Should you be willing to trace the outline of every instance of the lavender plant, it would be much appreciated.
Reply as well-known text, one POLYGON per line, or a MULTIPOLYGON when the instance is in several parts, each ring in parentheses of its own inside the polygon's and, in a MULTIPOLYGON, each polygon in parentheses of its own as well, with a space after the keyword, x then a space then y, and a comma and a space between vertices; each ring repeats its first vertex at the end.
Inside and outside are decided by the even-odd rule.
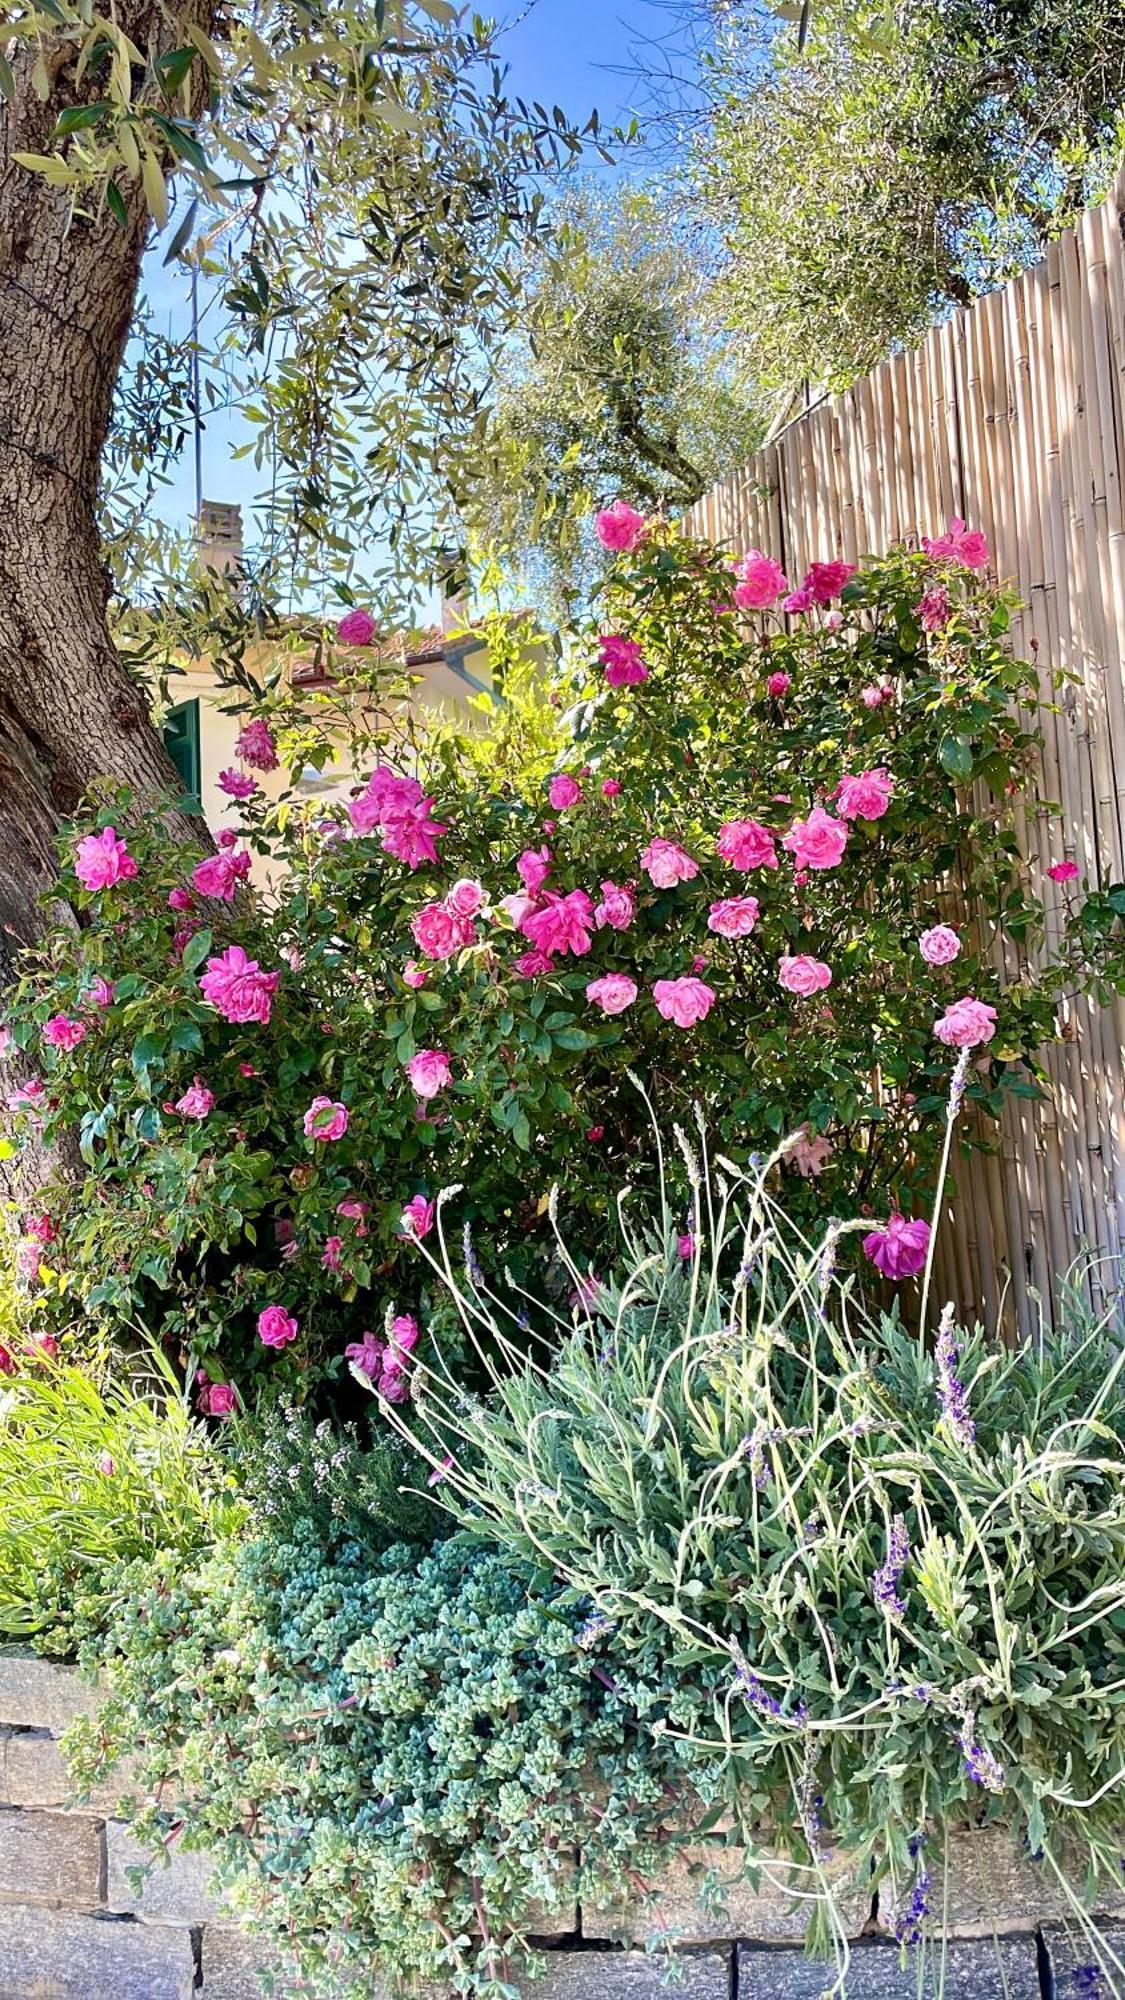
POLYGON ((837 1949, 837 1992, 846 1991, 841 1889, 876 1880, 906 1945, 929 1933, 929 1862, 958 1827, 1004 1827, 1024 1843, 1067 1900, 1109 1991, 1125 1993, 1125 1976, 1071 1884, 1119 1879, 1125 1751, 1125 1361, 1119 1305, 1093 1316, 1078 1285, 1064 1295, 1063 1329, 1006 1352, 945 1309, 934 1337, 870 1308, 835 1268, 841 1224, 808 1238, 774 1198, 781 1151, 742 1170, 681 1139, 694 1192, 689 1231, 664 1201, 655 1219, 637 1222, 627 1192, 618 1203, 624 1252, 619 1273, 603 1282, 574 1263, 557 1235, 576 1301, 553 1356, 527 1352, 518 1292, 504 1297, 450 1255, 440 1209, 434 1261, 493 1384, 487 1402, 465 1396, 440 1362, 417 1369, 413 1407, 386 1410, 428 1459, 438 1495, 457 1520, 568 1585, 620 1660, 658 1635, 680 1675, 718 1686, 712 1722, 690 1742, 722 1762, 741 1837, 753 1853, 786 1850, 837 1949))

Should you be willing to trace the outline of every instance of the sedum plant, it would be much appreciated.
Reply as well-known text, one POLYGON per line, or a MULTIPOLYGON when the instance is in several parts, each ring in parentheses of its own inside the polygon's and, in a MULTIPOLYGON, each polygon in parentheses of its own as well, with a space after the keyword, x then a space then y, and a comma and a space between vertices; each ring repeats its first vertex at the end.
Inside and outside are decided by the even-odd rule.
MULTIPOLYGON (((777 1201, 778 1154, 742 1170, 723 1157, 699 1164, 685 1146, 694 1194, 689 1230, 665 1207, 659 1229, 644 1229, 622 1203, 625 1251, 617 1277, 601 1282, 571 1262, 576 1307, 554 1355, 521 1353, 520 1300, 489 1289, 479 1268, 457 1269, 441 1234, 434 1259, 492 1378, 487 1402, 465 1397, 441 1367, 420 1369, 411 1413, 390 1412, 429 1459, 450 1512, 516 1560, 537 1564, 597 1610, 619 1659, 656 1642, 674 1649, 680 1672, 717 1688, 709 1723, 687 1739, 726 1767, 750 1848, 783 1844, 797 1861, 846 1962, 838 1889, 875 1879, 906 1943, 941 1918, 930 1876, 952 1832, 966 1825, 1008 1829, 1035 1857, 1083 1926, 1082 1889, 1118 1880, 1125 1758, 1125 1356, 1119 1308, 1091 1319, 1078 1289, 1066 1291, 1062 1333, 1007 1352, 922 1305, 918 1328, 868 1307, 836 1266, 847 1224, 807 1237, 777 1201)), ((1093 1933, 1088 1954, 1107 1970, 1113 1950, 1093 1933)))

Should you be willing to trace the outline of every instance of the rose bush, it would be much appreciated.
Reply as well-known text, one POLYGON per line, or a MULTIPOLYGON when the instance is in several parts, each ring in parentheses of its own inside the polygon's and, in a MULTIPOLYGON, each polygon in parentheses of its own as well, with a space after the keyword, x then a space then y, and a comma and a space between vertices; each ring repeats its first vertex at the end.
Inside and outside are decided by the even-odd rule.
MULTIPOLYGON (((719 1148, 738 1159, 792 1131, 787 1198, 797 1213, 911 1217, 929 1184, 953 1049, 974 1046, 969 1095, 995 1116, 1007 1091, 1035 1092, 1035 1050, 1051 1031, 1058 968, 1030 969, 1042 907, 1018 855, 1013 813, 1033 813, 1035 673, 1005 650, 1008 600, 980 571, 978 540, 953 537, 864 566, 819 563, 792 590, 777 564, 753 551, 734 569, 725 553, 619 508, 604 518, 612 559, 593 628, 577 636, 533 727, 508 714, 491 740, 441 730, 413 761, 385 740, 349 807, 232 792, 232 823, 213 858, 171 851, 160 823, 117 794, 67 840, 64 887, 83 925, 53 930, 15 998, 7 1028, 33 1068, 13 1100, 13 1119, 76 1135, 87 1172, 78 1188, 45 1189, 38 1204, 58 1231, 44 1279, 115 1322, 143 1312, 205 1365, 210 1383, 346 1368, 345 1352, 385 1355, 395 1315, 419 1302, 422 1267, 415 1247, 442 1184, 463 1182, 484 1253, 526 1275, 550 1252, 549 1189, 567 1174, 580 1244, 594 1266, 647 1115, 629 1071, 643 1078, 663 1121, 703 1103, 719 1148), (285 865, 268 900, 246 886, 252 849, 285 865), (1002 991, 993 969, 1001 942, 1022 971, 1002 991)), ((309 759, 308 727, 272 728, 268 705, 242 732, 243 766, 309 759)))

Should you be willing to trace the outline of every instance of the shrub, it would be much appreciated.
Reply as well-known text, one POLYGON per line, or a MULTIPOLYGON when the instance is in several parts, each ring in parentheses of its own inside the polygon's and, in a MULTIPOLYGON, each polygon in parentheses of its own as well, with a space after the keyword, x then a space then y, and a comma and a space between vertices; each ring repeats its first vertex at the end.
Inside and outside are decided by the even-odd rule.
POLYGON ((600 1640, 564 1596, 532 1587, 522 1570, 455 1540, 420 1558, 400 1546, 377 1560, 362 1542, 303 1520, 283 1536, 261 1535, 160 1575, 135 1566, 108 1635, 86 1655, 108 1675, 110 1696, 95 1722, 78 1723, 71 1737, 81 1776, 92 1777, 115 1750, 140 1750, 145 1790, 155 1786, 158 1805, 138 1806, 134 1831, 151 1845, 213 1846, 233 1902, 271 1930, 317 1993, 367 1994, 380 1973, 399 1991, 421 1978, 481 2000, 517 2000, 513 1976, 528 1962, 528 1937, 575 1897, 572 1860, 581 1847, 579 1893, 622 1888, 629 1870, 654 1866, 671 1788, 696 1762, 678 1743, 650 1741, 641 1717, 689 1724, 698 1705, 652 1648, 622 1676, 599 1665, 600 1640))
POLYGON ((697 1180, 696 1253, 685 1266, 668 1216, 663 1236, 634 1237, 620 1277, 587 1293, 587 1312, 548 1370, 516 1356, 500 1306, 449 1268, 446 1275, 494 1381, 488 1404, 452 1396, 443 1377, 426 1371, 404 1424, 444 1473, 439 1491, 457 1519, 591 1599, 616 1628, 615 1657, 670 1634, 689 1672, 720 1684, 710 1727, 696 1735, 732 1765, 743 1812, 815 1869, 829 1847, 888 1877, 903 1912, 950 1828, 969 1821, 1010 1828, 1060 1878, 1118 1874, 1125 1723, 1125 1332, 1118 1307, 1095 1322, 1074 1292, 1064 1298, 1066 1332, 1005 1353, 942 1313, 935 1341, 864 1309, 850 1281, 834 1275, 840 1224, 815 1245, 803 1236, 768 1191, 777 1158, 744 1178, 724 1160, 697 1180))
POLYGON ((111 1592, 118 1562, 130 1558, 152 1560, 162 1552, 190 1555, 236 1525, 242 1513, 229 1471, 190 1412, 173 1370, 157 1351, 148 1352, 130 1373, 92 1371, 40 1352, 0 1385, 0 1628, 6 1637, 34 1637, 41 1649, 66 1652, 71 1644, 75 1601, 111 1592))
MULTIPOLYGON (((87 1173, 76 1189, 48 1192, 66 1278, 89 1312, 114 1322, 141 1315, 203 1360, 212 1378, 295 1380, 344 1368, 343 1348, 387 1339, 381 1318, 417 1301, 421 1267, 401 1220, 405 1204, 456 1180, 497 1257, 528 1275, 551 1249, 546 1200, 556 1178, 574 1168, 576 1248, 595 1263, 612 1236, 613 1190, 626 1162, 644 1170, 644 1114, 627 1072, 643 1074, 664 1117, 703 1101, 722 1147, 736 1159, 800 1126, 785 1172, 788 1206, 806 1218, 914 1205, 932 1175, 931 1112, 944 1085, 933 1022, 950 1000, 970 993, 999 1013, 969 1086, 987 1120, 1011 1093, 1036 1094, 1036 1049, 1051 1031, 1059 965, 1031 970, 1043 913, 1014 838, 1035 748, 1036 675, 1005 651, 1008 602, 980 573, 982 538, 955 532, 925 554, 898 550, 851 576, 845 564, 815 566, 782 625, 766 609, 741 617, 732 601, 777 599, 776 567, 749 557, 737 577, 722 552, 656 525, 610 569, 596 632, 581 634, 555 699, 567 701, 568 755, 552 774, 549 729, 508 722, 496 750, 441 734, 424 754, 424 785, 381 766, 349 809, 247 799, 234 808, 247 835, 199 867, 117 794, 66 858, 63 882, 84 926, 54 930, 12 1006, 11 1035, 39 1071, 20 1102, 50 1140, 76 1134, 87 1173), (272 902, 239 889, 252 847, 286 864, 272 902), (944 919, 954 963, 928 961, 918 941, 944 919), (1002 991, 994 967, 1003 944, 1016 971, 1002 991)), ((277 747, 262 715, 245 732, 249 758, 269 760, 277 747)), ((292 735, 298 764, 309 755, 308 729, 292 735)))

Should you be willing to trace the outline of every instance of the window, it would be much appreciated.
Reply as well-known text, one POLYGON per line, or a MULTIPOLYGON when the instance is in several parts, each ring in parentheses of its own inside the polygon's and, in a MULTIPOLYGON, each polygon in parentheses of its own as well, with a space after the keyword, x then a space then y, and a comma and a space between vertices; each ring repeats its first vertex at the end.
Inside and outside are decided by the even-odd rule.
POLYGON ((163 725, 163 733, 165 745, 181 779, 185 793, 192 797, 197 811, 201 810, 200 703, 195 699, 176 706, 168 712, 163 725))

